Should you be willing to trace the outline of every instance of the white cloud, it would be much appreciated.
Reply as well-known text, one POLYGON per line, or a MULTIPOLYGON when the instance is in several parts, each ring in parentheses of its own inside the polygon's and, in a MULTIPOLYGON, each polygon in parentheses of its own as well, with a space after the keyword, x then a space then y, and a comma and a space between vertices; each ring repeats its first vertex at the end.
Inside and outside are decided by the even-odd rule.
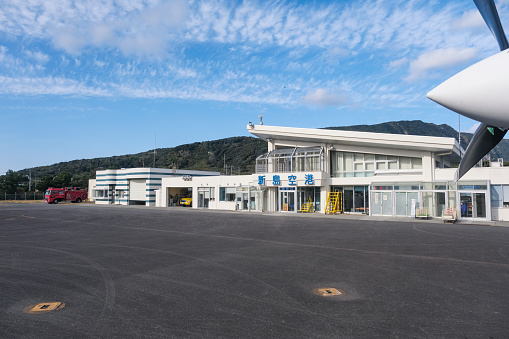
POLYGON ((17 35, 25 34, 42 38, 51 37, 56 47, 74 55, 80 54, 85 46, 119 48, 128 55, 159 55, 174 41, 214 41, 220 43, 247 43, 262 46, 309 47, 316 46, 347 55, 360 48, 377 50, 388 47, 405 49, 411 46, 420 46, 429 49, 436 48, 436 38, 446 33, 443 23, 451 21, 452 4, 437 12, 426 3, 402 1, 377 1, 335 2, 327 5, 321 4, 285 2, 239 2, 198 0, 187 3, 183 0, 147 1, 131 1, 113 2, 109 0, 67 1, 52 2, 39 0, 24 2, 13 0, 3 0, 6 4, 0 8, 0 18, 4 17, 5 21, 0 20, 0 30, 17 35), (145 38, 150 38, 158 43, 142 44, 145 38))
MULTIPOLYGON (((0 30, 12 39, 22 38, 26 41, 37 41, 37 47, 25 47, 33 51, 39 50, 50 58, 63 61, 56 66, 48 62, 44 65, 47 69, 33 74, 66 78, 89 84, 106 84, 107 94, 135 93, 139 96, 180 97, 190 99, 224 100, 292 104, 302 103, 335 106, 355 102, 374 106, 377 102, 405 105, 405 100, 415 102, 425 91, 415 85, 402 84, 393 74, 410 64, 407 81, 429 78, 433 73, 472 58, 475 50, 469 47, 482 41, 487 34, 472 36, 472 32, 451 32, 451 22, 465 13, 463 21, 468 22, 467 10, 474 6, 450 2, 430 5, 426 2, 399 0, 368 0, 337 2, 268 2, 213 0, 120 0, 55 1, 33 0, 28 1, 4 0, 0 10, 0 30), (325 89, 342 88, 345 92, 335 93, 325 89), (122 84, 124 91, 116 91, 116 84, 122 84), (38 48, 46 42, 46 49, 38 48)), ((21 76, 30 76, 29 72, 42 64, 44 56, 32 65, 26 65, 26 57, 18 53, 14 59, 10 56, 10 64, 18 61, 21 76)), ((495 45, 488 35, 486 46, 495 45)), ((14 74, 8 70, 0 74, 5 76, 14 74)), ((483 46, 478 48, 480 55, 487 48, 483 46)))
POLYGON ((309 92, 303 97, 302 101, 307 104, 319 105, 324 106, 339 106, 347 104, 349 100, 347 96, 340 94, 332 93, 325 89, 320 88, 313 92, 309 92))
POLYGON ((103 23, 92 26, 90 29, 91 43, 95 45, 100 46, 110 43, 114 40, 114 33, 112 27, 109 26, 103 23))
POLYGON ((11 4, 7 10, 0 8, 0 16, 10 14, 6 29, 14 34, 27 34, 44 38, 50 38, 56 48, 64 50, 67 54, 80 55, 86 47, 114 48, 119 49, 126 55, 153 56, 159 56, 163 54, 167 47, 172 34, 178 26, 183 24, 188 15, 187 3, 183 0, 154 1, 147 6, 141 1, 125 1, 121 3, 104 0, 92 0, 85 2, 75 1, 63 2, 57 2, 53 5, 44 2, 38 6, 30 6, 23 4, 11 4), (41 21, 33 20, 36 16, 47 18, 41 21))
POLYGON ((56 33, 53 38, 53 43, 56 48, 61 49, 72 55, 80 55, 82 48, 86 46, 87 42, 85 37, 86 33, 74 28, 66 28, 66 29, 56 33))
POLYGON ((110 94, 106 90, 99 88, 95 88, 89 87, 75 80, 57 77, 44 77, 38 78, 20 77, 16 78, 0 76, 0 94, 35 95, 45 94, 58 95, 100 96, 109 96, 110 94))
POLYGON ((49 56, 46 54, 38 51, 34 52, 27 50, 25 50, 25 54, 31 59, 32 59, 38 63, 41 64, 46 64, 49 60, 49 56))
POLYGON ((22 50, 23 55, 19 56, 11 53, 8 48, 4 46, 0 46, 0 75, 5 74, 11 74, 14 76, 24 76, 31 73, 35 71, 40 71, 45 69, 41 64, 46 63, 47 57, 44 53, 36 53, 26 50, 22 50), (27 61, 27 56, 29 60, 27 61), (32 62, 35 61, 35 64, 32 62))
POLYGON ((408 59, 405 57, 400 59, 392 61, 389 64, 389 69, 398 69, 408 64, 408 59))
POLYGON ((460 49, 454 48, 449 48, 445 49, 441 49, 435 50, 421 54, 418 58, 410 62, 409 73, 405 80, 408 82, 412 82, 424 79, 430 77, 430 72, 433 71, 454 67, 459 65, 463 65, 471 61, 476 57, 478 52, 476 48, 464 48, 460 49))
POLYGON ((8 49, 6 48, 8 47, 2 46, 0 44, 0 61, 2 61, 6 58, 8 49))
POLYGON ((473 9, 464 13, 461 18, 456 19, 452 21, 451 26, 452 28, 457 30, 466 29, 476 28, 481 27, 485 28, 485 24, 482 17, 477 9, 473 9))
POLYGON ((198 75, 196 71, 190 68, 184 68, 172 66, 168 66, 169 70, 176 74, 178 78, 196 78, 198 75))
POLYGON ((98 67, 102 68, 107 65, 107 63, 103 61, 98 60, 94 60, 94 65, 96 65, 98 67))
POLYGON ((188 8, 186 2, 182 0, 172 0, 168 1, 164 1, 154 7, 150 7, 142 11, 138 19, 141 25, 140 26, 146 25, 152 27, 151 31, 166 27, 181 25, 187 17, 188 13, 188 8))

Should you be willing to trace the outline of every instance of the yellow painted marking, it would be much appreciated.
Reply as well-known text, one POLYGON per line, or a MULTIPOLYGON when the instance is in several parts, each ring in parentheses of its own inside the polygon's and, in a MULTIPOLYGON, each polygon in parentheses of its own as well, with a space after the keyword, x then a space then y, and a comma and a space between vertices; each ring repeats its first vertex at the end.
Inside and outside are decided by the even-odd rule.
POLYGON ((24 312, 29 314, 38 313, 42 313, 49 312, 61 309, 65 306, 65 303, 61 302, 49 302, 45 303, 41 303, 34 305, 32 305, 24 309, 24 312))
POLYGON ((324 287, 326 288, 318 288, 313 290, 313 293, 322 296, 327 297, 344 295, 344 292, 341 290, 334 288, 328 287, 324 287))

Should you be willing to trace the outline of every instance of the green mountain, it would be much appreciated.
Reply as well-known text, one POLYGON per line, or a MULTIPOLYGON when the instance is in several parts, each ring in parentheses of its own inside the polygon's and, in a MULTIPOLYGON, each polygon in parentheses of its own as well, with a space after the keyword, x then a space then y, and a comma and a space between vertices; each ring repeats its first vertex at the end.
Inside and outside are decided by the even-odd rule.
MULTIPOLYGON (((224 164, 228 165, 228 173, 241 174, 249 174, 255 171, 255 158, 267 151, 267 143, 257 138, 249 137, 233 137, 217 140, 191 143, 171 148, 157 148, 154 162, 154 150, 133 154, 100 158, 76 160, 32 168, 32 186, 42 191, 51 186, 59 187, 70 186, 87 187, 89 178, 94 178, 96 170, 142 167, 175 168, 179 169, 202 170, 224 172, 224 164)), ((374 125, 364 125, 333 127, 326 127, 325 129, 397 134, 420 135, 458 138, 458 132, 446 124, 438 125, 415 120, 413 121, 399 121, 383 123, 374 125)), ((0 177, 0 193, 28 192, 28 180, 29 168, 15 172, 11 171, 0 177)), ((493 158, 503 158, 509 161, 509 140, 505 139, 490 153, 493 158)), ((461 143, 465 149, 472 137, 472 133, 461 133, 461 143)))
MULTIPOLYGON (((255 170, 256 157, 267 152, 267 143, 261 139, 250 137, 232 137, 223 139, 186 144, 171 148, 157 148, 154 156, 154 150, 135 154, 89 159, 84 159, 31 168, 32 180, 32 186, 42 191, 49 187, 61 187, 72 186, 87 187, 89 178, 95 178, 96 170, 144 167, 171 168, 194 170, 215 171, 224 173, 226 163, 228 173, 239 174, 252 174, 255 170)), ((29 184, 28 180, 29 168, 15 172, 11 171, 0 177, 0 193, 19 193, 28 191, 29 184)))

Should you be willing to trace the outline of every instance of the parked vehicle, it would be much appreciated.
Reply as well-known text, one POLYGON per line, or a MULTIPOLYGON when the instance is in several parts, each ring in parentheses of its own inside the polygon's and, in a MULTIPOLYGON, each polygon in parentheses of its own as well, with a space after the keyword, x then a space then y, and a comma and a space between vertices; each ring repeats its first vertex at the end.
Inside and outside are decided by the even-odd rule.
POLYGON ((186 206, 191 207, 192 205, 192 198, 181 198, 180 203, 181 206, 186 206))
POLYGON ((51 187, 46 190, 45 195, 45 202, 50 203, 56 204, 63 201, 69 201, 79 203, 87 199, 88 198, 88 194, 86 189, 80 189, 79 187, 75 187, 55 188, 51 187))

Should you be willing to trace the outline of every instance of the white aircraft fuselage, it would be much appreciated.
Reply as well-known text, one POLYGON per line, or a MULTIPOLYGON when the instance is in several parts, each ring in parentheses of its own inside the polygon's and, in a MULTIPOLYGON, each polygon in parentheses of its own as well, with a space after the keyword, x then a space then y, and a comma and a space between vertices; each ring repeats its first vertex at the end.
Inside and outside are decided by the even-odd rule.
POLYGON ((450 78, 432 90, 427 95, 428 98, 447 108, 467 117, 502 129, 509 129, 509 48, 471 66, 450 78))

